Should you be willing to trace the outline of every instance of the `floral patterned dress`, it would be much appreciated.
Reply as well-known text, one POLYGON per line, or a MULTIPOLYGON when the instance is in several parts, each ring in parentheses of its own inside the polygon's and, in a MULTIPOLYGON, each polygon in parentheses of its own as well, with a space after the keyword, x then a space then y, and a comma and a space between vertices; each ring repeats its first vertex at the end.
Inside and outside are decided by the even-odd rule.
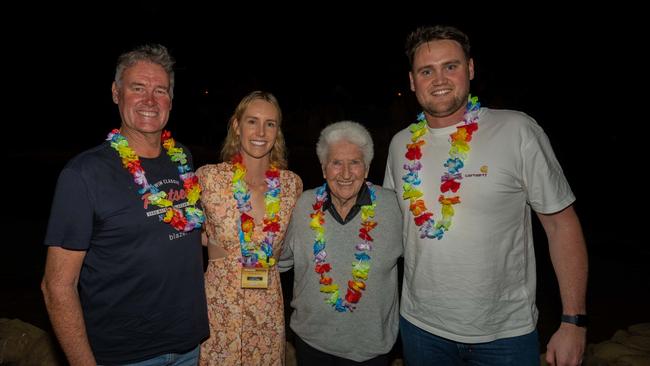
MULTIPOLYGON (((200 168, 196 172, 202 188, 201 202, 207 218, 206 230, 210 238, 224 248, 227 254, 224 258, 210 260, 205 275, 205 283, 210 325, 210 337, 201 346, 200 365, 284 365, 285 334, 284 323, 284 308, 279 273, 276 266, 269 272, 269 285, 267 289, 243 289, 240 285, 240 273, 241 267, 238 261, 241 255, 237 224, 241 217, 232 192, 233 165, 229 163, 221 163, 217 165, 207 165, 200 168)), ((302 190, 302 180, 294 173, 287 170, 281 170, 280 177, 281 190, 279 215, 281 228, 275 241, 273 252, 276 260, 281 252, 281 246, 290 217, 296 201, 302 190)), ((253 242, 260 243, 264 236, 261 223, 256 223, 253 235, 253 242)))

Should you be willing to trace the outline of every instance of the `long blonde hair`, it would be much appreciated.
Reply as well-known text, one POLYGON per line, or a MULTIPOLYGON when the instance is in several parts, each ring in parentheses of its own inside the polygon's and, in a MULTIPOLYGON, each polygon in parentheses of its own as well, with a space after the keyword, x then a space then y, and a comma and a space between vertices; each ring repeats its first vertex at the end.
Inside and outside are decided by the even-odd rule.
POLYGON ((277 125, 278 129, 276 139, 270 153, 270 163, 281 169, 286 169, 288 165, 286 155, 286 146, 281 127, 282 117, 282 112, 277 99, 274 95, 268 92, 260 91, 253 91, 242 99, 235 110, 229 121, 227 135, 221 150, 221 156, 224 161, 230 161, 236 154, 240 153, 241 147, 241 141, 235 130, 234 125, 235 120, 241 120, 245 111, 252 102, 259 99, 268 102, 274 106, 278 113, 278 118, 277 125))

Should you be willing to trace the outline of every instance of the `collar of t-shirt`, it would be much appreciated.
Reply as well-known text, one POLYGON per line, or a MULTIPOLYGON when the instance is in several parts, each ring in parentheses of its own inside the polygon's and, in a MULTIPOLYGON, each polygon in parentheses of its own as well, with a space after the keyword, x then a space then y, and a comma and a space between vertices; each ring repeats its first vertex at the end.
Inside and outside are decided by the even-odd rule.
POLYGON ((342 225, 344 225, 351 221, 361 210, 361 206, 368 205, 372 204, 369 191, 367 186, 364 181, 359 192, 357 196, 356 202, 350 210, 348 214, 344 220, 337 211, 335 207, 331 202, 331 192, 329 186, 326 187, 327 195, 328 193, 327 200, 323 204, 323 211, 328 210, 335 220, 342 225))

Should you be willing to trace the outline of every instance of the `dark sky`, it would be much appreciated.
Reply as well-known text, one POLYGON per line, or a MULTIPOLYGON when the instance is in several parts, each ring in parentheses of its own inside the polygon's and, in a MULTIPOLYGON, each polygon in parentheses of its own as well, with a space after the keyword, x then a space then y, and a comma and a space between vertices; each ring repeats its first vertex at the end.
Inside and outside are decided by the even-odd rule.
POLYGON ((156 41, 167 46, 177 60, 176 95, 169 126, 177 139, 191 147, 199 164, 215 161, 229 115, 242 96, 255 89, 270 90, 281 100, 292 168, 302 175, 308 187, 320 181, 314 149, 315 140, 322 125, 342 119, 354 119, 370 128, 378 149, 370 177, 381 182, 387 145, 391 135, 411 122, 418 109, 408 85, 408 64, 402 48, 407 34, 418 26, 441 23, 458 26, 470 35, 477 72, 472 89, 487 107, 522 110, 534 117, 547 132, 578 199, 577 207, 593 241, 616 241, 626 245, 640 241, 641 215, 626 215, 627 230, 613 227, 617 213, 638 211, 629 200, 620 197, 626 193, 612 183, 620 168, 642 159, 642 144, 628 144, 630 131, 623 127, 633 120, 634 95, 631 91, 638 54, 635 32, 640 26, 631 10, 589 9, 571 12, 556 7, 518 8, 463 7, 435 4, 354 10, 348 6, 313 5, 311 10, 295 7, 290 15, 268 5, 262 8, 252 4, 240 11, 208 10, 191 4, 164 6, 156 2, 135 2, 124 5, 113 3, 84 8, 66 9, 59 4, 49 4, 37 14, 15 14, 24 19, 17 28, 4 29, 6 71, 11 87, 9 100, 5 102, 5 132, 10 132, 10 156, 23 163, 19 168, 30 181, 27 188, 41 190, 43 206, 48 206, 58 170, 69 157, 101 142, 111 128, 120 126, 117 111, 109 96, 117 55, 137 45, 156 41), (625 19, 626 26, 612 25, 625 19))
POLYGON ((30 81, 19 80, 18 105, 23 105, 32 113, 44 113, 37 124, 21 122, 17 131, 34 133, 33 127, 38 127, 39 133, 35 141, 44 146, 51 145, 45 137, 63 128, 71 134, 70 148, 93 147, 97 138, 119 122, 109 94, 116 58, 122 52, 142 43, 158 42, 167 45, 177 60, 176 97, 170 123, 179 139, 191 144, 214 145, 219 143, 227 118, 240 98, 251 90, 264 89, 277 94, 287 117, 287 129, 307 117, 320 119, 316 124, 333 122, 326 117, 356 119, 367 125, 390 125, 392 133, 413 117, 402 105, 413 106, 414 99, 408 89, 407 64, 403 48, 405 36, 417 26, 439 23, 455 25, 466 31, 472 40, 477 74, 472 89, 487 106, 523 110, 537 118, 544 127, 563 124, 558 118, 572 109, 574 105, 588 103, 593 62, 606 31, 600 18, 542 9, 508 9, 514 15, 504 15, 503 9, 444 7, 438 4, 367 9, 313 5, 314 10, 293 8, 291 17, 272 8, 252 7, 241 11, 207 10, 191 4, 167 6, 154 2, 133 1, 126 6, 110 4, 96 6, 92 9, 67 9, 52 4, 52 14, 31 19, 18 29, 7 29, 7 35, 19 32, 33 35, 10 38, 9 43, 16 52, 9 53, 10 77, 23 78, 22 73, 13 73, 13 69, 26 70, 30 81), (390 115, 385 109, 399 109, 402 113, 390 115), (210 133, 193 133, 198 128, 210 133))

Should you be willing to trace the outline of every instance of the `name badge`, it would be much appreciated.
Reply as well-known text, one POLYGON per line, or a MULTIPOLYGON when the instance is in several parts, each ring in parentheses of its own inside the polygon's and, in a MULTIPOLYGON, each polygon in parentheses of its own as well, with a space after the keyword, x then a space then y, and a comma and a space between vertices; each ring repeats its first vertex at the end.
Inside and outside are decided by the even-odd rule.
POLYGON ((266 268, 242 268, 241 273, 241 288, 264 289, 268 288, 268 276, 269 270, 266 268))

